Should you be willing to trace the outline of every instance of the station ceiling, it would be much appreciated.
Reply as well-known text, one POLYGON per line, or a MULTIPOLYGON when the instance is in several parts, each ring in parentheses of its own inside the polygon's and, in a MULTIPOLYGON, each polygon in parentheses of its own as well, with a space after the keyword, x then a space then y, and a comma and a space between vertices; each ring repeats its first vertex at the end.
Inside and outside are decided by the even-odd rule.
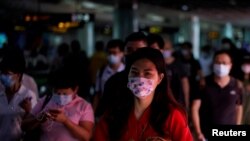
POLYGON ((231 22, 236 25, 243 26, 250 26, 250 0, 10 0, 0 0, 0 19, 9 19, 14 15, 19 14, 26 11, 31 11, 38 12, 42 9, 40 5, 44 3, 47 9, 53 9, 50 11, 56 11, 65 12, 62 10, 69 11, 67 12, 73 11, 78 6, 77 3, 86 2, 94 2, 107 5, 114 7, 115 3, 120 2, 120 3, 129 2, 137 2, 139 5, 139 7, 143 7, 140 12, 143 13, 147 13, 149 8, 151 12, 162 13, 162 16, 168 16, 172 14, 175 14, 179 12, 179 14, 194 15, 201 17, 201 19, 207 19, 211 21, 219 22, 220 23, 231 22), (51 6, 52 5, 60 5, 61 8, 55 8, 51 6), (64 5, 66 4, 71 5, 71 7, 64 5), (172 12, 168 10, 173 10, 172 12), (45 4, 49 4, 49 6, 45 4))

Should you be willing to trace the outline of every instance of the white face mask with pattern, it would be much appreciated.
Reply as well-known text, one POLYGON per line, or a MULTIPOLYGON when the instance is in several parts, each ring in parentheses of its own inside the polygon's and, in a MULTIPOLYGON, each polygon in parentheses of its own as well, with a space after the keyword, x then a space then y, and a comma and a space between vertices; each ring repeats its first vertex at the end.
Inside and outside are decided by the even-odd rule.
POLYGON ((221 64, 214 64, 213 66, 213 70, 216 76, 221 77, 228 76, 230 72, 230 66, 229 65, 221 64))
POLYGON ((154 82, 153 80, 141 77, 130 77, 128 81, 127 87, 131 90, 134 95, 139 98, 143 98, 151 94, 154 90, 154 85, 153 87, 154 82))

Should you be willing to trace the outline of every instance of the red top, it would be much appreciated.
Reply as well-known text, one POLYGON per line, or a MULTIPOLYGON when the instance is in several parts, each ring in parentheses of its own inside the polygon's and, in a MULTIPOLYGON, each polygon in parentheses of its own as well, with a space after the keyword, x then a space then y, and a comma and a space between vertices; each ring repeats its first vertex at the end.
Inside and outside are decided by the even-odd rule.
MULTIPOLYGON (((128 123, 126 127, 127 128, 120 141, 147 141, 148 139, 152 139, 161 138, 166 140, 177 141, 193 141, 191 132, 190 131, 186 120, 185 117, 179 110, 175 109, 172 110, 168 118, 165 123, 165 131, 169 133, 169 135, 164 137, 160 137, 159 135, 153 128, 149 123, 149 116, 150 112, 149 107, 138 120, 136 118, 134 112, 131 112, 128 123)), ((94 132, 93 137, 93 141, 109 141, 108 134, 108 129, 106 121, 102 118, 98 123, 94 132)))

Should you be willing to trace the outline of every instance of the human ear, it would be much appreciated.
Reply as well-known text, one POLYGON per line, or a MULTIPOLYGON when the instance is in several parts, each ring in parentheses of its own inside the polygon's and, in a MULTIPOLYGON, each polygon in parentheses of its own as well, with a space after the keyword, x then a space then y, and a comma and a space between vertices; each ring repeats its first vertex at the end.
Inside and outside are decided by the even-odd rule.
POLYGON ((158 84, 160 84, 160 83, 164 77, 164 74, 162 73, 159 74, 159 79, 158 84))

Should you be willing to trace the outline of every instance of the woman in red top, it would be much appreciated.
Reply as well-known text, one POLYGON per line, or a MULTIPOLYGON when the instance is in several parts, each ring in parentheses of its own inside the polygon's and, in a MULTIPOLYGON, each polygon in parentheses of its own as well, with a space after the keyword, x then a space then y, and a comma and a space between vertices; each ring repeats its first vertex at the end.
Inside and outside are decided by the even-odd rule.
POLYGON ((169 89, 167 81, 164 59, 160 51, 152 48, 147 47, 139 49, 129 57, 126 63, 126 70, 128 74, 128 82, 126 88, 120 90, 121 95, 117 100, 116 105, 109 109, 96 125, 93 137, 93 141, 165 141, 169 140, 174 141, 192 141, 192 135, 189 129, 185 112, 174 99, 169 89), (127 102, 121 102, 125 100, 127 102))

